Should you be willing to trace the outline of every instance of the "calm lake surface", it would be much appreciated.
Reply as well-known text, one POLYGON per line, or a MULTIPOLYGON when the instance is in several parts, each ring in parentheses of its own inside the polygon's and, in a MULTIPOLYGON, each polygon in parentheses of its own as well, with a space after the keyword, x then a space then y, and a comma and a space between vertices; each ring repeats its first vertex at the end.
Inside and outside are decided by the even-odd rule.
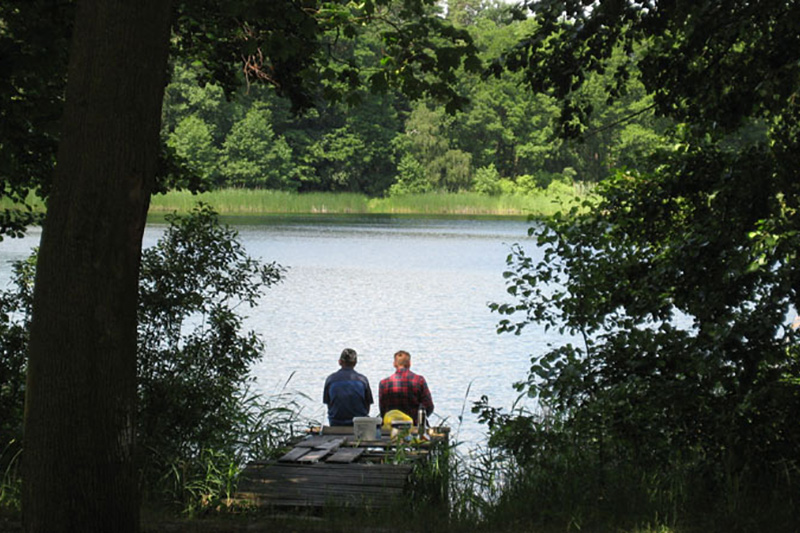
MULTIPOLYGON (((488 302, 510 302, 502 275, 511 244, 520 241, 532 255, 535 247, 527 236, 528 222, 512 219, 427 219, 381 216, 297 216, 238 219, 232 222, 250 255, 267 262, 275 261, 288 269, 284 282, 268 290, 257 308, 239 310, 248 317, 244 325, 260 334, 266 345, 264 357, 253 369, 257 390, 268 396, 285 392, 298 393, 304 416, 318 422, 327 420, 321 392, 326 376, 336 370, 341 349, 352 346, 360 354, 357 369, 369 378, 377 402, 378 381, 392 373, 392 354, 400 348, 412 353, 412 370, 425 376, 431 389, 436 409, 431 422, 449 424, 459 440, 470 448, 485 442, 484 431, 470 410, 472 403, 486 394, 493 405, 509 408, 518 397, 511 384, 526 376, 531 354, 545 351, 547 343, 559 340, 532 327, 521 336, 495 333, 499 317, 488 310, 488 302)), ((0 241, 0 283, 5 288, 10 272, 9 260, 24 258, 39 241, 40 231, 33 227, 26 238, 0 241)), ((153 223, 146 228, 145 248, 155 243, 165 226, 153 223)), ((377 416, 377 404, 370 413, 377 416)))

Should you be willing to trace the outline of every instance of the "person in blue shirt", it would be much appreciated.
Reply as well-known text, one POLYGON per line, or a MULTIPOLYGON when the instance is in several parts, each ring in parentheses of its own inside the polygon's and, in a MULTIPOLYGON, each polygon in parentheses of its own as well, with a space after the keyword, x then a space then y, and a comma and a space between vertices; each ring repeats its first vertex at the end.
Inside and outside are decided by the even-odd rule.
POLYGON ((345 348, 339 359, 340 370, 328 376, 325 382, 323 396, 323 401, 328 407, 328 418, 330 426, 352 426, 354 417, 368 416, 370 407, 373 403, 373 398, 368 379, 354 369, 357 363, 357 352, 350 348, 345 348))

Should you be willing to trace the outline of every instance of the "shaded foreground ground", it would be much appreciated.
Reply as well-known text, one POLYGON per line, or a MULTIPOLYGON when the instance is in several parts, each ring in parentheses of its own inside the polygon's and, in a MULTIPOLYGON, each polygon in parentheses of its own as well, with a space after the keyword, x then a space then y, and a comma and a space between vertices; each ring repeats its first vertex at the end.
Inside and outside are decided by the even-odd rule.
POLYGON ((187 520, 177 519, 149 520, 145 518, 142 524, 142 533, 265 533, 269 532, 296 533, 397 533, 423 532, 458 533, 462 532, 478 533, 482 529, 474 526, 454 527, 435 523, 436 519, 416 519, 409 515, 401 517, 397 512, 364 516, 359 515, 359 510, 342 510, 321 516, 284 514, 280 515, 261 514, 238 517, 210 517, 187 520))
MULTIPOLYGON (((347 532, 360 533, 376 532, 381 533, 407 532, 416 530, 405 525, 400 527, 391 524, 383 525, 354 524, 352 521, 348 522, 308 517, 303 518, 281 517, 261 517, 249 519, 209 518, 205 519, 180 519, 148 521, 143 521, 141 529, 142 533, 265 533, 269 532, 294 533, 343 533, 347 532)), ((16 520, 0 519, 0 533, 20 533, 24 531, 20 522, 16 520)), ((419 531, 428 530, 420 526, 419 531)))
MULTIPOLYGON (((300 515, 285 514, 275 515, 263 513, 186 518, 163 512, 143 510, 141 529, 141 533, 265 533, 270 532, 295 533, 399 533, 436 531, 453 533, 463 531, 477 532, 479 528, 450 528, 432 524, 429 520, 416 521, 410 516, 400 517, 395 513, 388 513, 384 515, 373 514, 368 516, 360 516, 356 510, 342 510, 333 510, 330 516, 300 515)), ((23 533, 24 529, 19 518, 0 517, 0 533, 23 533)))
MULTIPOLYGON (((405 520, 396 521, 395 516, 389 515, 381 520, 363 520, 358 517, 344 518, 282 517, 278 516, 253 518, 245 520, 221 519, 180 520, 143 523, 141 533, 265 533, 269 532, 292 533, 427 533, 435 532, 442 533, 481 533, 487 531, 486 528, 466 525, 442 527, 424 520, 415 521, 405 520)), ((516 533, 524 530, 515 529, 516 533)))

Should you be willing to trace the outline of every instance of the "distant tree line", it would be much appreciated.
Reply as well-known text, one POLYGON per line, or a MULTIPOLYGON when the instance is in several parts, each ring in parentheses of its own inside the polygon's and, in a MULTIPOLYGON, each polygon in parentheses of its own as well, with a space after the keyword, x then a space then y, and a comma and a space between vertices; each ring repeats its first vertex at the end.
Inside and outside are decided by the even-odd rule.
MULTIPOLYGON (((624 86, 625 96, 607 104, 604 88, 612 83, 611 76, 594 75, 581 90, 582 99, 595 110, 581 142, 565 140, 555 134, 553 123, 560 111, 556 98, 531 92, 524 87, 524 73, 498 72, 497 76, 481 76, 460 70, 461 90, 469 103, 453 115, 431 100, 408 101, 400 92, 386 89, 375 94, 364 88, 348 95, 347 101, 319 101, 316 107, 299 115, 292 112, 290 102, 277 96, 273 88, 254 84, 231 99, 220 85, 202 82, 208 77, 199 63, 175 62, 172 80, 166 92, 162 135, 168 148, 199 178, 202 188, 235 187, 302 191, 350 191, 376 196, 433 191, 473 191, 489 194, 526 194, 554 183, 598 182, 610 173, 609 168, 637 164, 643 155, 663 143, 663 126, 650 111, 652 103, 636 77, 627 79, 624 86)), ((535 28, 534 19, 519 19, 504 2, 468 0, 450 3, 446 16, 455 26, 469 30, 486 64, 535 28)), ((340 63, 357 62, 363 69, 382 60, 377 26, 366 29, 356 40, 331 45, 330 72, 341 74, 340 63)))

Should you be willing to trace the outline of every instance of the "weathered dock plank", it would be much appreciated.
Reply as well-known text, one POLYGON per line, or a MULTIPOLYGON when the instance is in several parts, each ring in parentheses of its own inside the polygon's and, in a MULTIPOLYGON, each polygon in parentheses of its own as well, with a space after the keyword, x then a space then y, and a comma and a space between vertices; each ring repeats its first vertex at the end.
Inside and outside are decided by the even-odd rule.
POLYGON ((344 464, 319 463, 311 464, 285 463, 275 463, 270 465, 250 465, 242 474, 239 485, 239 497, 244 498, 260 506, 307 506, 320 507, 331 504, 342 505, 363 505, 384 507, 403 495, 413 465, 381 465, 352 463, 344 464))
POLYGON ((382 485, 390 485, 403 484, 407 478, 413 466, 409 464, 397 465, 384 465, 364 463, 342 464, 323 463, 311 465, 276 463, 263 463, 258 465, 248 465, 242 475, 243 479, 240 483, 240 489, 245 481, 248 483, 267 484, 283 481, 294 483, 303 483, 311 481, 323 483, 382 485))
POLYGON ((296 461, 301 457, 311 451, 311 448, 297 447, 292 449, 280 458, 279 459, 280 462, 292 462, 296 461))
POLYGON ((315 435, 299 441, 295 446, 297 447, 301 447, 321 449, 332 449, 337 447, 344 443, 346 439, 346 437, 330 435, 315 435))
POLYGON ((406 442, 394 439, 385 431, 380 440, 362 441, 354 439, 351 428, 326 428, 295 443, 292 449, 277 461, 249 463, 240 476, 237 497, 263 507, 310 507, 319 508, 329 505, 382 508, 391 505, 406 495, 414 465, 427 460, 434 444, 447 441, 449 427, 430 434, 430 442, 418 444, 411 448, 406 442), (401 464, 393 464, 400 459, 401 464))
POLYGON ((326 462, 333 463, 351 463, 359 458, 366 452, 366 448, 340 448, 331 456, 326 459, 326 462))
POLYGON ((331 450, 326 448, 320 449, 316 448, 301 456, 297 461, 304 463, 315 463, 319 461, 331 453, 331 450))

